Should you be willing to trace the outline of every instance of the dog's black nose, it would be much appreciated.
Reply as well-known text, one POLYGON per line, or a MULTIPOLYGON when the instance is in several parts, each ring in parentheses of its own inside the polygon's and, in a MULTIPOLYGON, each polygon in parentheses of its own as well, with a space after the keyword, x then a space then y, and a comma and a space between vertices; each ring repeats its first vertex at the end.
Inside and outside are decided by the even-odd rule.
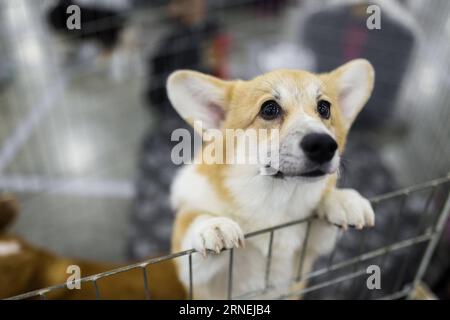
POLYGON ((312 133, 305 136, 301 141, 300 145, 306 155, 310 160, 320 164, 330 161, 333 157, 338 146, 336 142, 332 137, 327 134, 312 133))

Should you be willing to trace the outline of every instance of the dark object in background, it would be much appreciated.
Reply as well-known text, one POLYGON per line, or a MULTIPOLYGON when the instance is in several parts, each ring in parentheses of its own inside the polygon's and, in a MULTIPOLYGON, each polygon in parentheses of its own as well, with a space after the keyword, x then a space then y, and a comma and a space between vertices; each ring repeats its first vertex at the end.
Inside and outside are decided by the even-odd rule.
POLYGON ((139 155, 138 172, 136 184, 136 196, 133 211, 131 217, 131 234, 129 244, 129 256, 133 259, 141 259, 152 254, 170 251, 171 232, 174 216, 169 202, 170 186, 178 166, 171 161, 171 151, 176 142, 171 142, 171 135, 174 129, 185 128, 194 136, 194 132, 176 112, 171 105, 166 94, 166 79, 174 71, 180 69, 191 69, 215 75, 223 78, 227 78, 227 51, 229 44, 229 40, 227 36, 221 29, 215 19, 206 17, 206 3, 202 0, 183 1, 173 0, 169 5, 168 10, 175 23, 169 32, 160 42, 156 50, 148 59, 148 86, 145 93, 147 105, 155 124, 149 129, 144 138, 139 155))
POLYGON ((256 8, 257 12, 260 12, 261 14, 268 15, 275 15, 279 13, 287 3, 289 1, 285 0, 254 0, 253 4, 256 8))
POLYGON ((433 288, 433 292, 436 293, 439 298, 440 299, 449 300, 450 298, 450 264, 443 272, 441 276, 437 279, 435 286, 433 288))
POLYGON ((189 26, 177 24, 167 36, 161 41, 159 46, 154 55, 149 58, 148 65, 148 73, 151 75, 147 91, 147 99, 149 107, 154 110, 156 108, 158 114, 167 115, 171 117, 179 117, 169 103, 166 92, 166 81, 169 74, 176 70, 183 69, 188 69, 195 70, 219 76, 225 76, 218 70, 204 62, 208 59, 207 54, 223 41, 219 32, 219 28, 217 23, 210 21, 205 21, 200 24, 189 26))
POLYGON ((137 179, 135 183, 136 189, 136 194, 130 219, 130 225, 131 229, 127 253, 130 259, 137 260, 142 260, 150 255, 166 253, 170 252, 170 243, 174 214, 169 201, 171 183, 179 167, 172 162, 171 153, 173 146, 179 142, 171 142, 171 134, 175 129, 184 128, 188 130, 193 134, 192 130, 183 120, 176 118, 171 119, 167 118, 156 128, 150 128, 143 139, 139 153, 137 179))
POLYGON ((168 16, 173 22, 173 27, 160 42, 156 50, 149 59, 148 66, 149 83, 146 94, 149 108, 160 116, 180 119, 169 103, 165 87, 167 78, 173 71, 181 69, 189 69, 211 74, 223 78, 227 78, 227 55, 229 40, 226 34, 221 31, 216 18, 208 14, 206 0, 171 0, 167 7, 168 16))
POLYGON ((113 50, 118 45, 120 34, 123 29, 126 22, 124 14, 114 10, 96 6, 95 2, 88 6, 80 4, 72 0, 59 0, 57 4, 50 9, 47 14, 47 21, 54 30, 63 34, 75 41, 95 40, 104 50, 109 51, 113 50), (67 13, 67 8, 71 5, 76 5, 80 7, 81 17, 81 29, 77 29, 69 30, 66 24, 67 18, 71 15, 67 13))
MULTIPOLYGON (((442 209, 448 192, 448 187, 441 186, 437 189, 429 188, 423 191, 413 192, 407 196, 394 198, 380 202, 374 206, 376 219, 375 228, 359 231, 352 230, 346 231, 341 231, 338 244, 334 253, 321 257, 316 264, 317 270, 346 261, 400 241, 413 238, 423 234, 433 225, 442 209)), ((409 247, 393 251, 388 255, 382 255, 369 258, 362 262, 341 267, 324 274, 312 277, 309 281, 308 287, 322 284, 364 269, 369 265, 379 266, 381 270, 381 288, 377 290, 369 290, 366 284, 367 274, 343 281, 306 294, 305 299, 377 299, 401 290, 414 279, 427 244, 422 242, 409 247)), ((344 154, 342 162, 343 166, 339 183, 339 187, 352 187, 368 198, 395 190, 400 188, 394 177, 393 171, 383 160, 376 144, 367 144, 368 137, 362 133, 358 135, 351 135, 344 154)), ((425 279, 428 284, 432 285, 433 291, 443 298, 448 297, 449 292, 448 277, 448 243, 442 242, 428 268, 425 279)))
MULTIPOLYGON (((425 279, 439 299, 450 300, 450 260, 449 256, 450 248, 450 220, 449 218, 443 232, 442 237, 436 249, 429 266, 426 274, 425 279)), ((450 186, 449 184, 442 197, 442 201, 445 201, 445 196, 449 194, 450 190, 450 186)))
POLYGON ((357 58, 365 58, 372 63, 376 72, 374 91, 368 103, 358 117, 354 127, 373 128, 383 126, 388 120, 394 109, 397 95, 407 68, 415 41, 414 33, 397 20, 386 14, 382 7, 381 30, 369 30, 366 25, 366 21, 369 16, 366 12, 367 5, 346 5, 330 7, 309 16, 305 24, 304 37, 304 43, 312 49, 316 56, 318 72, 324 72, 335 68, 350 60, 357 58))

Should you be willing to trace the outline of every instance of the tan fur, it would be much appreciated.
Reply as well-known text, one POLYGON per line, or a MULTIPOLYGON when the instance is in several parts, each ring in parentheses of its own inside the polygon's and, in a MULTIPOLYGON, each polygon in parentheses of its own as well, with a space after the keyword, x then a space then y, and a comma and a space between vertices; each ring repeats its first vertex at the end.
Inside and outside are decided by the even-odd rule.
POLYGON ((226 202, 233 203, 233 198, 229 190, 224 184, 224 177, 226 173, 226 169, 227 169, 225 164, 213 164, 207 165, 209 164, 198 164, 197 171, 201 174, 207 177, 214 188, 217 194, 221 200, 226 202))
POLYGON ((187 212, 181 212, 177 215, 177 219, 175 220, 174 227, 172 235, 172 251, 175 252, 181 251, 181 243, 182 239, 181 236, 185 233, 187 229, 194 219, 198 217, 198 216, 202 214, 194 211, 191 211, 187 212))
MULTIPOLYGON (((88 276, 118 268, 123 265, 89 261, 78 259, 72 259, 60 257, 49 252, 32 246, 17 237, 9 236, 1 236, 0 241, 10 240, 19 241, 23 249, 19 254, 0 258, 0 298, 5 298, 42 288, 65 283, 69 275, 66 271, 68 266, 73 265, 79 266, 83 277, 88 276)), ((163 262, 147 266, 148 282, 151 299, 185 299, 187 294, 177 278, 175 264, 171 259, 163 262)), ((97 280, 102 299, 145 299, 142 269, 135 269, 97 280)), ((48 293, 46 299, 88 300, 96 298, 94 287, 92 283, 82 283, 80 290, 59 289, 48 293)))

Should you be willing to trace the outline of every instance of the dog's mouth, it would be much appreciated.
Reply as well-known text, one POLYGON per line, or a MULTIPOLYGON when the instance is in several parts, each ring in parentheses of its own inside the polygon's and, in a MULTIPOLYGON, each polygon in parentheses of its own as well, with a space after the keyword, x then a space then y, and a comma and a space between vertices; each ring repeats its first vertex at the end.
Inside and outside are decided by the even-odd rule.
POLYGON ((328 174, 328 173, 320 169, 316 169, 310 171, 298 173, 284 173, 280 171, 279 171, 273 176, 276 178, 295 177, 302 177, 311 178, 320 177, 325 175, 328 174))
POLYGON ((311 171, 305 172, 300 174, 300 176, 307 177, 317 177, 322 176, 327 174, 328 173, 324 171, 319 169, 316 169, 311 171))

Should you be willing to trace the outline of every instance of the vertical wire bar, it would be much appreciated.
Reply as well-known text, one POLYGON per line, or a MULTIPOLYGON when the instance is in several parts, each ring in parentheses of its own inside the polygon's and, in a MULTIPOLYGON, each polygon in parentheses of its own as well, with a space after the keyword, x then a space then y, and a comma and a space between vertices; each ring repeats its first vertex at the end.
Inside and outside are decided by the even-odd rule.
POLYGON ((273 229, 270 233, 269 243, 268 247, 268 251, 266 264, 265 277, 265 290, 267 290, 269 286, 269 282, 271 263, 272 257, 272 253, 273 239, 274 233, 273 229))
POLYGON ((233 287, 232 289, 233 273, 233 268, 234 252, 234 248, 230 249, 229 260, 229 264, 228 283, 228 292, 227 296, 228 300, 231 300, 232 298, 232 293, 233 287))
MULTIPOLYGON (((365 251, 367 235, 367 230, 364 230, 361 234, 361 241, 358 250, 358 256, 361 257, 357 260, 359 261, 353 265, 353 272, 355 272, 360 269, 361 269, 362 261, 362 255, 365 251)), ((357 286, 362 284, 356 280, 353 284, 352 289, 351 288, 350 292, 357 292, 357 286)), ((354 297, 355 300, 358 297, 354 297)))
MULTIPOLYGON (((408 265, 408 263, 412 258, 413 251, 411 248, 405 255, 400 263, 399 276, 396 281, 393 288, 393 293, 399 291, 401 284, 404 282, 406 269, 408 265)), ((433 186, 431 190, 424 207, 423 211, 423 215, 419 223, 419 228, 428 220, 427 218, 429 210, 429 208, 435 195, 436 191, 438 188, 437 186, 433 186)), ((420 234, 421 230, 418 230, 417 234, 420 234)))
MULTIPOLYGON (((439 217, 438 213, 434 218, 432 213, 426 216, 428 216, 430 217, 428 220, 426 225, 431 226, 435 226, 439 218, 439 217)), ((429 210, 428 206, 431 206, 432 200, 434 199, 437 192, 438 186, 435 186, 433 189, 432 196, 428 199, 427 208, 427 212, 429 212, 429 210)), ((441 188, 444 189, 444 194, 446 189, 447 190, 449 189, 447 189, 441 188)), ((425 225, 425 222, 424 223, 425 225)))
POLYGON ((342 233, 343 231, 340 229, 339 228, 336 234, 335 244, 333 249, 328 258, 327 263, 327 269, 329 270, 331 267, 335 257, 339 244, 339 240, 341 239, 342 233))
POLYGON ((402 215, 403 215, 405 206, 410 193, 406 192, 402 195, 402 197, 399 208, 399 212, 396 216, 395 226, 393 229, 393 230, 390 235, 390 240, 393 241, 395 237, 398 232, 401 219, 402 215))
MULTIPOLYGON (((363 285, 361 285, 361 290, 359 290, 357 296, 361 297, 360 298, 360 300, 365 300, 367 295, 369 292, 369 290, 363 285)), ((376 214, 376 211, 379 205, 379 203, 377 200, 376 202, 372 202, 372 207, 375 214, 376 214)))
POLYGON ((150 290, 148 284, 148 278, 146 266, 148 266, 145 264, 141 266, 143 274, 144 284, 144 288, 145 298, 146 300, 150 300, 151 299, 150 290))
MULTIPOLYGON (((388 237, 388 241, 386 245, 389 245, 394 242, 396 234, 398 234, 401 218, 403 214, 406 202, 407 197, 409 196, 409 192, 406 192, 402 194, 402 198, 400 204, 398 214, 395 215, 395 220, 392 229, 391 229, 388 237)), ((384 264, 385 260, 388 255, 388 251, 380 257, 380 261, 379 264, 380 266, 384 264)))
POLYGON ((190 253, 188 258, 189 262, 188 261, 189 265, 189 300, 192 300, 193 298, 193 277, 192 260, 192 253, 190 253))
POLYGON ((303 273, 304 262, 306 254, 306 250, 307 248, 310 230, 311 225, 312 221, 310 220, 308 220, 306 228, 305 236, 303 240, 303 242, 301 254, 300 256, 299 267, 296 279, 297 282, 300 281, 303 273))
MULTIPOLYGON (((340 241, 342 239, 344 232, 344 230, 340 228, 339 228, 337 233, 336 235, 335 246, 333 250, 328 259, 327 266, 328 270, 330 269, 332 265, 337 251, 339 247, 340 241)), ((335 296, 339 288, 339 283, 334 285, 332 296, 335 296)))
MULTIPOLYGON (((440 186, 437 185, 433 186, 424 208, 424 214, 422 218, 419 223, 419 227, 423 225, 426 225, 426 221, 431 222, 432 215, 430 212, 430 219, 428 219, 428 217, 427 213, 429 212, 429 208, 434 198, 439 187, 440 186)), ((418 235, 422 230, 417 230, 418 235)))
POLYGON ((410 293, 408 294, 408 298, 412 298, 412 293, 417 286, 417 285, 422 279, 424 275, 430 261, 435 248, 438 243, 446 222, 449 216, 450 212, 450 192, 448 192, 446 200, 444 206, 439 215, 439 218, 434 227, 434 233, 433 237, 429 240, 428 245, 425 250, 425 252, 420 263, 419 267, 412 284, 412 288, 410 293))
POLYGON ((400 267, 398 274, 400 276, 398 276, 393 288, 392 293, 396 293, 400 289, 401 285, 404 281, 406 275, 405 275, 408 264, 411 261, 412 257, 413 248, 410 248, 410 252, 406 253, 401 262, 400 267))
POLYGON ((92 281, 95 289, 96 300, 101 300, 101 297, 99 288, 97 283, 97 279, 93 279, 92 281))

